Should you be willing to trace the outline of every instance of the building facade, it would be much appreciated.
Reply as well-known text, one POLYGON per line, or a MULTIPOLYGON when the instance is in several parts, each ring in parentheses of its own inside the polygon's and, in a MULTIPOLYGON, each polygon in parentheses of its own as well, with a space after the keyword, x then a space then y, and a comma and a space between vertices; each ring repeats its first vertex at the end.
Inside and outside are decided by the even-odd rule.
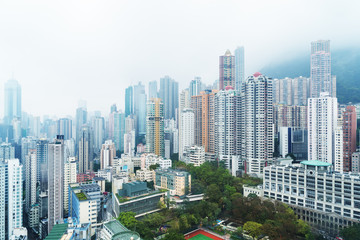
POLYGON ((224 55, 219 57, 219 90, 223 90, 228 86, 234 87, 232 88, 235 89, 235 56, 231 55, 231 51, 227 50, 224 55))
POLYGON ((346 110, 342 113, 343 123, 342 129, 343 131, 343 162, 344 166, 343 170, 346 172, 350 172, 352 168, 351 163, 352 163, 351 159, 352 155, 356 150, 356 143, 357 121, 356 110, 355 106, 346 106, 346 110))
POLYGON ((153 153, 159 156, 164 156, 165 152, 164 135, 164 106, 160 98, 155 99, 151 99, 147 104, 146 130, 147 131, 146 136, 146 153, 153 153))

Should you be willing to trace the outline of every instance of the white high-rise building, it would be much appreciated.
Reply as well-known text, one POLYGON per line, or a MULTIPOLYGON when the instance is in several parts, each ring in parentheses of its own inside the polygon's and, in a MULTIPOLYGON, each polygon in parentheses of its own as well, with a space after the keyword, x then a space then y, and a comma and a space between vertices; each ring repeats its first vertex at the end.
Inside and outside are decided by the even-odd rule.
POLYGON ((179 129, 181 137, 181 141, 180 145, 181 149, 179 149, 179 158, 182 159, 184 150, 189 147, 193 146, 194 144, 194 131, 195 133, 194 124, 194 112, 192 109, 188 108, 184 108, 180 113, 180 122, 179 129))
POLYGON ((332 97, 336 97, 336 77, 331 75, 331 59, 330 44, 330 40, 320 40, 311 42, 311 58, 310 81, 310 97, 314 98, 320 97, 321 92, 328 92, 332 97))
POLYGON ((242 150, 238 150, 240 153, 245 165, 245 170, 250 173, 257 173, 259 174, 263 172, 263 168, 267 165, 267 162, 272 160, 273 150, 273 103, 272 105, 273 97, 273 92, 272 88, 273 84, 272 79, 265 76, 258 72, 247 78, 243 86, 242 91, 240 110, 241 114, 240 118, 241 120, 238 126, 238 131, 241 135, 238 139, 242 141, 236 145, 242 150))
POLYGON ((55 224, 63 219, 63 211, 64 203, 63 205, 64 181, 64 156, 65 152, 64 141, 62 134, 52 143, 48 144, 48 232, 50 233, 52 229, 55 224))
POLYGON ((76 183, 77 179, 77 167, 76 158, 74 157, 68 157, 64 165, 64 209, 65 213, 68 213, 69 209, 69 191, 68 187, 70 183, 76 183))
POLYGON ((237 47, 235 51, 235 78, 236 84, 235 82, 235 87, 237 91, 241 91, 242 86, 244 81, 245 81, 245 70, 244 51, 244 47, 242 46, 238 47, 237 47))
POLYGON ((37 185, 36 187, 37 181, 37 159, 36 150, 29 150, 29 152, 25 157, 25 203, 26 211, 29 212, 32 205, 36 203, 37 197, 37 185))
MULTIPOLYGON (((220 160, 225 162, 226 167, 230 170, 233 170, 232 156, 237 155, 237 124, 238 110, 237 112, 238 103, 240 103, 240 97, 237 92, 232 87, 228 86, 226 89, 218 92, 215 97, 215 151, 218 155, 220 160)), ((239 169, 234 169, 233 173, 239 169)), ((235 165, 238 166, 238 164, 235 165)))
POLYGON ((5 239, 7 240, 11 238, 11 234, 15 228, 19 228, 22 227, 23 213, 23 209, 22 196, 23 192, 22 181, 22 168, 23 168, 18 159, 8 159, 8 160, 0 162, 0 239, 5 239))
POLYGON ((342 163, 339 167, 340 162, 335 162, 335 158, 339 158, 338 154, 340 150, 338 147, 336 150, 336 141, 340 145, 341 138, 338 127, 338 109, 337 98, 331 97, 330 98, 329 93, 321 93, 319 98, 308 98, 308 156, 309 160, 317 160, 330 163, 334 166, 335 171, 340 171, 342 168, 342 163))
POLYGON ((105 121, 103 117, 96 117, 94 120, 94 151, 99 152, 101 148, 105 138, 105 121))
POLYGON ((116 152, 115 145, 112 141, 113 140, 107 140, 102 146, 100 154, 100 169, 104 169, 107 167, 112 165, 113 164, 113 160, 116 156, 116 152))

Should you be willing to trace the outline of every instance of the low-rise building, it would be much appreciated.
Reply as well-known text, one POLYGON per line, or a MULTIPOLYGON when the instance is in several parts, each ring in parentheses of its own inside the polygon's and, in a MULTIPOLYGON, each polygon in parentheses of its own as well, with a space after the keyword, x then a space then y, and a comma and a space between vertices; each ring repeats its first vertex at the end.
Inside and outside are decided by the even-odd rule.
POLYGON ((199 166, 205 162, 205 148, 202 146, 197 146, 195 145, 185 149, 183 154, 184 156, 184 161, 189 164, 193 164, 195 166, 199 166))
POLYGON ((102 228, 99 235, 99 239, 102 240, 141 240, 140 236, 137 232, 131 231, 124 226, 117 220, 112 220, 103 224, 102 228))
POLYGON ((144 169, 140 169, 136 171, 136 178, 140 181, 146 181, 151 182, 149 181, 154 181, 155 177, 155 171, 153 170, 144 169))
POLYGON ((156 170, 155 183, 154 181, 155 188, 160 189, 165 189, 170 191, 170 195, 175 195, 182 196, 190 192, 191 192, 191 176, 188 172, 176 170, 168 169, 166 170, 156 170))
POLYGON ((313 160, 311 161, 303 161, 299 164, 272 166, 264 167, 263 184, 263 196, 286 203, 305 221, 313 227, 324 231, 335 236, 341 228, 360 222, 360 174, 339 173, 334 172, 332 164, 320 161, 313 160))
POLYGON ((117 175, 113 176, 112 181, 112 192, 115 193, 116 193, 123 188, 123 184, 129 182, 129 178, 128 178, 127 174, 119 174, 121 175, 117 175))
POLYGON ((164 159, 163 157, 155 155, 156 154, 150 153, 146 153, 148 154, 142 154, 141 159, 142 157, 142 169, 144 168, 149 169, 151 165, 155 165, 158 164, 161 169, 167 169, 172 167, 172 163, 171 159, 164 159))

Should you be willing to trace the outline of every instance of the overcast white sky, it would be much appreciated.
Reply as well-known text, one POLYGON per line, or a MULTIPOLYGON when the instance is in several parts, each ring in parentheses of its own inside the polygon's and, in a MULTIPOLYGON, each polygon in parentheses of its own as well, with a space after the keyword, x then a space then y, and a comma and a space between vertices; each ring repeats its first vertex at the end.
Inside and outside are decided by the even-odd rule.
POLYGON ((89 111, 100 110, 107 115, 111 104, 115 103, 123 109, 124 103, 124 88, 141 80, 147 86, 148 81, 156 80, 165 75, 169 75, 180 83, 180 88, 185 88, 194 76, 201 76, 204 82, 211 83, 218 78, 218 57, 228 49, 232 51, 239 45, 245 45, 246 74, 250 74, 272 62, 285 61, 301 53, 309 53, 310 41, 330 38, 332 49, 360 45, 360 1, 318 0, 217 0, 141 0, 101 0, 97 1, 85 0, 38 1, 34 0, 2 0, 0 6, 0 117, 3 116, 4 102, 4 84, 13 74, 22 86, 23 110, 34 115, 74 115, 79 99, 86 99, 89 111))

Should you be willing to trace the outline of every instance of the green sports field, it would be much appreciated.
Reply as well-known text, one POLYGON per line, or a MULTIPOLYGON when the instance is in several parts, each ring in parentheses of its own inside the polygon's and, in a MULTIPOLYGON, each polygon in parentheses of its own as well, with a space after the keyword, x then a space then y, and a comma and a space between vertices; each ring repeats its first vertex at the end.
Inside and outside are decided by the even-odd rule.
POLYGON ((212 240, 212 238, 210 238, 201 234, 199 234, 191 238, 189 239, 191 240, 212 240))

